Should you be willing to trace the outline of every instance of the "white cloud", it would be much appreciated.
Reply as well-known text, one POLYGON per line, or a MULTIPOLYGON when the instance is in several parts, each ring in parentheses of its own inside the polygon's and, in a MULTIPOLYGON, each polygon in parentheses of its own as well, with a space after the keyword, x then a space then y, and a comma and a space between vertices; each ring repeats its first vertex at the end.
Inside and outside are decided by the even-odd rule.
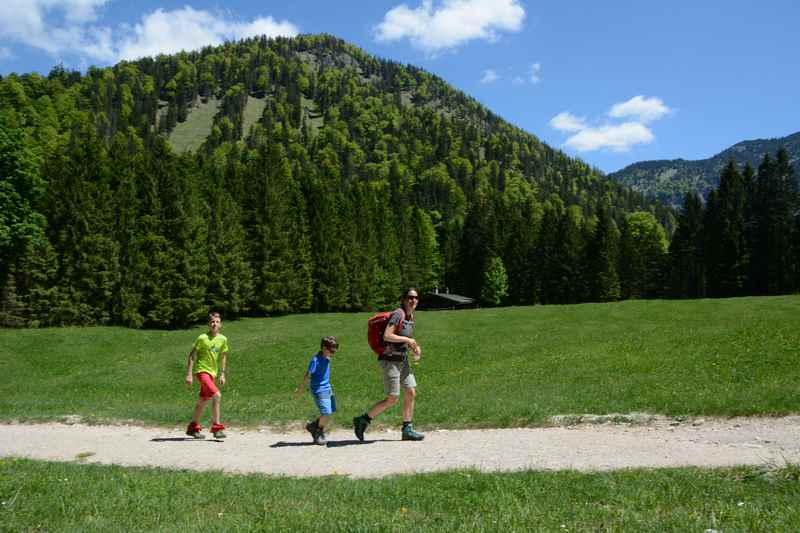
POLYGON ((541 75, 541 63, 537 62, 532 64, 530 70, 530 74, 529 79, 532 84, 538 84, 541 80, 540 73, 541 75))
POLYGON ((89 61, 113 62, 123 59, 135 59, 143 56, 197 49, 207 45, 217 45, 227 41, 259 35, 276 36, 293 36, 299 34, 299 28, 287 21, 277 21, 271 17, 261 17, 248 21, 241 21, 188 6, 172 11, 156 10, 142 16, 141 20, 132 27, 125 25, 113 32, 110 28, 93 24, 98 19, 99 11, 110 0, 6 0, 6 8, 0 11, 0 38, 38 48, 56 56, 69 54, 78 56, 82 63, 89 61))
POLYGON ((650 129, 642 124, 635 122, 627 122, 620 124, 585 128, 569 138, 565 143, 566 146, 582 152, 587 151, 592 151, 606 148, 616 152, 627 152, 633 145, 650 143, 656 138, 650 129))
POLYGON ((96 41, 105 33, 102 29, 87 32, 85 26, 98 18, 98 10, 106 4, 109 0, 6 0, 0 14, 0 38, 38 48, 52 54, 57 54, 72 50, 91 51, 96 48, 102 51, 104 43, 96 41))
POLYGON ((639 95, 632 98, 627 101, 615 104, 608 113, 609 116, 616 118, 632 117, 642 123, 648 123, 659 119, 671 111, 663 102, 662 100, 656 97, 649 98, 639 95))
POLYGON ((376 39, 380 41, 395 41, 408 38, 412 45, 430 54, 457 47, 476 38, 491 42, 498 39, 498 32, 515 32, 520 30, 526 13, 519 0, 444 0, 434 8, 433 0, 423 0, 421 5, 415 9, 410 8, 405 4, 400 4, 386 13, 382 22, 374 28, 376 39))
POLYGON ((632 147, 639 144, 647 144, 656 139, 653 131, 644 124, 657 120, 672 111, 662 100, 656 97, 648 98, 641 96, 636 96, 626 101, 613 105, 607 116, 614 118, 633 117, 637 120, 623 122, 618 124, 606 124, 598 126, 589 125, 584 118, 577 117, 566 111, 558 114, 550 120, 550 126, 563 132, 573 133, 563 145, 581 152, 608 149, 615 152, 627 152, 632 147))
POLYGON ((480 81, 485 84, 495 82, 499 77, 496 72, 492 69, 486 69, 483 73, 483 75, 480 81))
POLYGON ((560 131, 569 132, 577 132, 588 128, 584 118, 575 116, 568 112, 565 111, 560 113, 551 119, 549 123, 551 127, 560 131))
POLYGON ((295 36, 298 32, 297 27, 287 21, 277 22, 271 17, 261 17, 247 23, 238 22, 215 16, 207 11, 194 9, 186 5, 184 8, 172 11, 157 10, 145 16, 118 45, 118 58, 123 59, 135 59, 140 57, 174 53, 184 50, 193 50, 208 45, 220 45, 226 40, 238 39, 263 34, 269 37, 282 36, 295 36))

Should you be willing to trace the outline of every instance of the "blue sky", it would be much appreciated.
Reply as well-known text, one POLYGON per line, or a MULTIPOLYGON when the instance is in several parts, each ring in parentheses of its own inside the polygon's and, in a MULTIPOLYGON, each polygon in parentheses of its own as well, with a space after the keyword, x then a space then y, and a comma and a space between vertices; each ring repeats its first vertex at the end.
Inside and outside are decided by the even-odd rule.
POLYGON ((0 74, 36 71, 46 74, 56 63, 83 70, 89 65, 111 65, 121 59, 194 48, 256 34, 330 33, 380 57, 417 65, 441 77, 511 123, 609 173, 641 159, 704 159, 741 140, 778 137, 800 131, 800 106, 795 102, 800 80, 800 48, 796 34, 800 24, 800 4, 790 0, 727 0, 648 2, 626 0, 542 2, 512 0, 302 1, 261 2, 188 0, 173 2, 105 0, 6 0, 0 12, 0 74))

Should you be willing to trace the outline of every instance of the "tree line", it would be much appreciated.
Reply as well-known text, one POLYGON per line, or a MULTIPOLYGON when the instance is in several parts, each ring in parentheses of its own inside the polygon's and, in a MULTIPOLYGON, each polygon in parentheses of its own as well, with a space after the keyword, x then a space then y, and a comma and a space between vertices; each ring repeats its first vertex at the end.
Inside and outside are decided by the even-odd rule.
POLYGON ((787 294, 800 291, 800 200, 798 196, 798 182, 785 149, 780 148, 775 155, 765 154, 756 171, 748 163, 742 170, 731 160, 721 172, 719 187, 710 193, 704 206, 698 194, 687 194, 670 247, 669 283, 671 296, 684 298, 787 294))
POLYGON ((178 327, 196 322, 211 306, 230 316, 373 309, 396 302, 398 286, 416 285, 424 292, 438 288, 479 298, 488 305, 604 301, 666 294, 667 237, 677 222, 672 211, 604 178, 599 172, 544 145, 423 70, 373 58, 330 36, 304 36, 293 39, 251 39, 194 52, 127 62, 81 74, 57 67, 46 77, 34 73, 0 78, 0 322, 8 325, 121 324, 133 327, 178 327), (194 153, 174 153, 166 136, 191 114, 191 107, 209 97, 219 98, 220 106, 204 145, 194 153), (244 131, 244 110, 252 97, 265 101, 263 113, 249 131, 244 131))

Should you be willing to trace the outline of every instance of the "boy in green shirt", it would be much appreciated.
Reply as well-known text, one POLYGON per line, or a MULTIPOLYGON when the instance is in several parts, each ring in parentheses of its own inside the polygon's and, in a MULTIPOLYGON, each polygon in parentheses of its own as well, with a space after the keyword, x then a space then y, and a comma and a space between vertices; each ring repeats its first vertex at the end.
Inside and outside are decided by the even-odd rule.
POLYGON ((229 350, 227 338, 219 333, 221 328, 221 317, 219 312, 210 312, 209 317, 209 332, 198 336, 188 356, 187 371, 185 382, 191 387, 193 380, 193 372, 201 386, 200 393, 191 421, 186 430, 187 435, 197 439, 206 438, 201 432, 199 421, 207 401, 212 399, 212 423, 211 432, 216 439, 225 439, 224 426, 220 422, 220 412, 221 394, 214 381, 219 377, 219 386, 225 386, 225 372, 229 350))

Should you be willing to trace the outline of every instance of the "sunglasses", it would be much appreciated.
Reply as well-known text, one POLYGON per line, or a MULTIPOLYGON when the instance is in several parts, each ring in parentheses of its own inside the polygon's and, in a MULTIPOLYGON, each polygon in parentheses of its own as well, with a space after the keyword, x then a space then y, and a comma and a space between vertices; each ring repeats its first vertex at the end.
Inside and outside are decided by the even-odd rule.
POLYGON ((419 298, 418 296, 410 295, 406 296, 406 299, 411 300, 418 300, 419 298))

